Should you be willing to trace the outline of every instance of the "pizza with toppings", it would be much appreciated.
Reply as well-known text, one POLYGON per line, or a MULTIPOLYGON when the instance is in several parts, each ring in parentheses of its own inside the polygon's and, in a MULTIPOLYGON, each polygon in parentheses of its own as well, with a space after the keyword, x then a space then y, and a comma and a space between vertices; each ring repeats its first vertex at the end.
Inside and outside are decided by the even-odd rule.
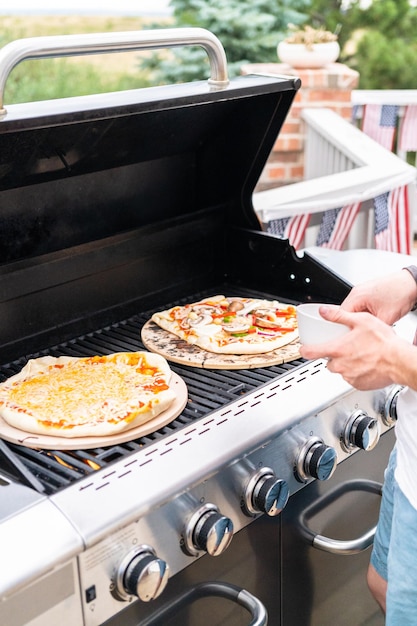
POLYGON ((155 313, 152 317, 152 321, 165 330, 170 332, 190 344, 210 352, 233 355, 251 355, 267 353, 282 347, 298 339, 296 310, 294 306, 270 300, 240 297, 228 297, 218 295, 190 304, 176 306, 164 311, 155 313))
POLYGON ((152 419, 170 407, 175 399, 175 394, 170 384, 172 372, 164 357, 148 352, 122 352, 109 355, 82 358, 62 356, 58 357, 47 356, 29 360, 20 372, 0 384, 0 415, 6 423, 25 432, 69 438, 82 437, 107 436, 134 428, 152 419))

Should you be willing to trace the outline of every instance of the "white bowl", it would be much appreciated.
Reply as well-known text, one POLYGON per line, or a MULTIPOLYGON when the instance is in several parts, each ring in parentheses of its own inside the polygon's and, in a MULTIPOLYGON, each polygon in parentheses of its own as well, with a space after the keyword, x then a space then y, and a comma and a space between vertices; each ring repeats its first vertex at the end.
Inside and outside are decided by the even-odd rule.
POLYGON ((279 60, 283 63, 289 64, 292 67, 298 69, 315 69, 324 67, 329 64, 337 61, 340 53, 340 47, 337 41, 313 44, 310 50, 304 43, 296 44, 281 41, 277 47, 277 52, 279 60))
POLYGON ((333 340, 344 335, 350 330, 348 326, 333 322, 328 321, 321 317, 318 309, 324 304, 318 303, 304 303, 296 307, 298 323, 298 330, 301 344, 317 344, 333 340))

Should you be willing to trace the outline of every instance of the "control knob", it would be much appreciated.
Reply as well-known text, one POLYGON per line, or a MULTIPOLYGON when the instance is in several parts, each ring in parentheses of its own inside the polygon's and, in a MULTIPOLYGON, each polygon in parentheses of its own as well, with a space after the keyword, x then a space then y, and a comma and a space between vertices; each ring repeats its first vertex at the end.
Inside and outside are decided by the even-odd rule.
POLYGON ((296 470, 297 476, 303 483, 310 478, 315 478, 319 480, 326 480, 330 478, 336 468, 337 462, 337 454, 334 448, 325 444, 322 440, 314 437, 308 440, 300 451, 296 465, 296 470))
POLYGON ((269 516, 275 516, 279 514, 286 505, 289 497, 289 487, 285 480, 277 478, 273 470, 266 467, 253 474, 246 487, 244 495, 244 505, 247 511, 252 514, 265 513, 269 516))
POLYGON ((390 427, 394 425, 397 420, 397 402, 399 393, 403 390, 403 386, 397 385, 393 385, 387 395, 383 409, 382 413, 382 417, 385 425, 390 427))
POLYGON ((223 553, 229 545, 233 536, 233 521, 220 513, 217 507, 213 504, 207 503, 194 512, 187 524, 184 533, 184 546, 187 552, 192 555, 197 555, 199 551, 204 551, 213 556, 217 556, 223 553))
POLYGON ((165 588, 169 577, 169 566, 165 561, 157 557, 154 550, 149 546, 143 545, 126 555, 120 564, 117 573, 116 586, 118 594, 124 599, 130 595, 136 596, 141 600, 145 602, 151 601, 159 596, 165 588))
POLYGON ((380 426, 377 419, 368 415, 367 413, 361 410, 356 410, 350 417, 345 427, 342 437, 342 442, 347 450, 358 448, 368 451, 372 450, 378 443, 380 436, 380 426))

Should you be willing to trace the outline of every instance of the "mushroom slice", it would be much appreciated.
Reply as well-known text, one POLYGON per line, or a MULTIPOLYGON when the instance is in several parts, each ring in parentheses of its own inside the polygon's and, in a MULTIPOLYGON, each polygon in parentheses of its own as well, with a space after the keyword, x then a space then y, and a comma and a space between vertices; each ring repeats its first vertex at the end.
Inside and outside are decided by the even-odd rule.
POLYGON ((266 318, 262 317, 256 316, 254 321, 257 326, 264 328, 275 328, 278 324, 278 320, 270 320, 266 318))
POLYGON ((229 304, 227 310, 231 312, 235 312, 240 311, 244 309, 244 307, 243 303, 238 300, 232 300, 229 304))
POLYGON ((274 310, 265 308, 259 308, 254 311, 254 323, 258 326, 264 328, 273 328, 277 326, 277 325, 281 325, 282 320, 279 322, 274 313, 274 310))
POLYGON ((197 313, 199 315, 210 315, 216 313, 216 309, 217 308, 212 305, 206 304, 197 304, 192 307, 192 311, 193 313, 197 313))
POLYGON ((189 319, 189 322, 190 326, 195 327, 205 325, 212 323, 212 316, 207 314, 200 314, 194 319, 189 319))
POLYGON ((236 316, 232 321, 222 324, 222 329, 229 333, 240 333, 247 332, 251 326, 251 323, 244 317, 240 316, 236 316))

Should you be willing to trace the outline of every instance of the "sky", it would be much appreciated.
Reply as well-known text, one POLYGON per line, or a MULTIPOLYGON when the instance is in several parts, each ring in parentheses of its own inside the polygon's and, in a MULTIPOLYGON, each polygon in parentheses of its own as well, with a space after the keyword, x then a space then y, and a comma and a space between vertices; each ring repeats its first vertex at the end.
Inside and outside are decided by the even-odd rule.
POLYGON ((53 0, 0 0, 0 14, 6 15, 19 14, 33 15, 34 14, 73 14, 96 15, 165 15, 169 14, 169 0, 53 0))

